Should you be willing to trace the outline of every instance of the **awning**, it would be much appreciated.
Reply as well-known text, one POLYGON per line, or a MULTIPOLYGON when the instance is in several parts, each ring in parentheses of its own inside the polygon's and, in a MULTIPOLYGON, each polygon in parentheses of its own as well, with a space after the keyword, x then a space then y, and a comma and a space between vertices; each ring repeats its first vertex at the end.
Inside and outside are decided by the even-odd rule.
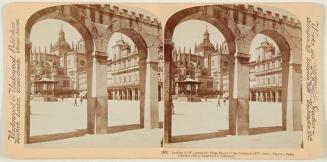
POLYGON ((79 95, 79 97, 83 97, 87 95, 87 91, 82 91, 79 95))
POLYGON ((225 92, 222 97, 226 98, 230 95, 229 94, 228 92, 225 92))

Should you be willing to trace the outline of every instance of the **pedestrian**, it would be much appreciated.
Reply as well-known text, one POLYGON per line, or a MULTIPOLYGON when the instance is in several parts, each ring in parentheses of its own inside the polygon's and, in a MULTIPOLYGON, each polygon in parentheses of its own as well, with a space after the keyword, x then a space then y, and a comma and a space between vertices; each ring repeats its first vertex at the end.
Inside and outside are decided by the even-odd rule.
POLYGON ((220 102, 220 95, 217 95, 218 100, 217 101, 217 108, 220 107, 221 107, 220 102))
POLYGON ((62 94, 61 97, 62 102, 64 99, 62 94))
POLYGON ((223 97, 223 102, 225 106, 226 104, 226 97, 223 97))
POLYGON ((174 105, 172 101, 171 103, 172 115, 174 115, 175 114, 174 109, 174 105))
POLYGON ((163 138, 162 138, 160 144, 162 149, 163 145, 163 138))
POLYGON ((77 96, 75 94, 74 103, 73 107, 75 107, 76 104, 76 107, 78 107, 77 102, 77 96))
POLYGON ((82 106, 83 102, 83 96, 80 96, 80 103, 82 106))

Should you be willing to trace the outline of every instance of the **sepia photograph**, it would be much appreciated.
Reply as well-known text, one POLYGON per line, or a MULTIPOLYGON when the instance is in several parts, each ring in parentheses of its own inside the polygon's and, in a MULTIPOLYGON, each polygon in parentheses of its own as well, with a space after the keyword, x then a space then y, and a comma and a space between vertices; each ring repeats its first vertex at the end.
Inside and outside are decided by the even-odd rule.
POLYGON ((302 38, 301 32, 302 28, 300 23, 293 14, 285 10, 269 7, 238 4, 240 5, 212 5, 198 6, 184 9, 171 16, 166 24, 164 34, 165 40, 164 51, 165 63, 164 70, 165 80, 164 87, 167 92, 165 98, 165 147, 213 148, 217 147, 232 148, 303 148, 302 137, 302 123, 301 118, 302 94, 301 47, 300 43, 302 38))
POLYGON ((4 36, 5 46, 4 63, 5 72, 4 79, 4 125, 3 140, 5 153, 9 158, 23 159, 34 158, 47 159, 51 158, 98 159, 242 159, 311 159, 323 155, 323 128, 322 61, 323 10, 321 5, 312 3, 223 3, 219 2, 177 3, 116 3, 112 2, 92 3, 39 3, 34 3, 10 3, 5 7, 4 36))

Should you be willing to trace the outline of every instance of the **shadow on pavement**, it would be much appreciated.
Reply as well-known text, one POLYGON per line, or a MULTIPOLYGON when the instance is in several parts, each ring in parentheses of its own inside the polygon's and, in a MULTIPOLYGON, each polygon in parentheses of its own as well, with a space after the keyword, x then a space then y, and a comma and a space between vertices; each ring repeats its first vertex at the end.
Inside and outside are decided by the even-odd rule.
POLYGON ((271 127, 262 127, 250 128, 249 130, 249 134, 251 135, 255 135, 259 134, 268 133, 275 132, 284 131, 283 127, 281 126, 273 126, 271 127))
MULTIPOLYGON (((127 131, 135 130, 139 129, 143 129, 140 124, 130 124, 128 125, 123 125, 111 126, 107 128, 107 132, 108 134, 113 133, 117 133, 127 131)), ((159 122, 159 128, 163 128, 163 122, 159 122)))
POLYGON ((86 129, 77 129, 77 130, 69 132, 63 133, 58 133, 54 134, 44 135, 31 136, 29 139, 28 143, 34 143, 50 141, 59 140, 70 138, 83 136, 88 133, 86 129))
POLYGON ((172 136, 171 139, 171 143, 185 142, 192 141, 208 139, 215 138, 219 138, 224 137, 228 135, 229 135, 229 130, 221 130, 223 131, 208 133, 203 133, 188 135, 184 135, 172 136))
POLYGON ((112 126, 107 128, 107 133, 117 133, 127 131, 139 129, 143 129, 142 128, 140 124, 131 124, 129 125, 124 125, 112 126))

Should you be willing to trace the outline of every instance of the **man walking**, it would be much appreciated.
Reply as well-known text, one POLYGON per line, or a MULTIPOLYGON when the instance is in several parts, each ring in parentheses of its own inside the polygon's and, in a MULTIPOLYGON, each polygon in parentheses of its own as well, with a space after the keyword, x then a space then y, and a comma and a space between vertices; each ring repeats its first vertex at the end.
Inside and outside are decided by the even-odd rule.
POLYGON ((174 105, 172 101, 171 103, 172 115, 176 114, 175 113, 174 109, 174 105))
POLYGON ((220 95, 217 95, 218 100, 217 103, 217 109, 219 107, 220 108, 221 107, 220 102, 220 95))
POLYGON ((75 94, 74 103, 73 107, 75 107, 76 104, 76 107, 78 107, 77 102, 77 96, 75 94))
POLYGON ((83 103, 83 96, 80 96, 80 105, 84 104, 83 103))

